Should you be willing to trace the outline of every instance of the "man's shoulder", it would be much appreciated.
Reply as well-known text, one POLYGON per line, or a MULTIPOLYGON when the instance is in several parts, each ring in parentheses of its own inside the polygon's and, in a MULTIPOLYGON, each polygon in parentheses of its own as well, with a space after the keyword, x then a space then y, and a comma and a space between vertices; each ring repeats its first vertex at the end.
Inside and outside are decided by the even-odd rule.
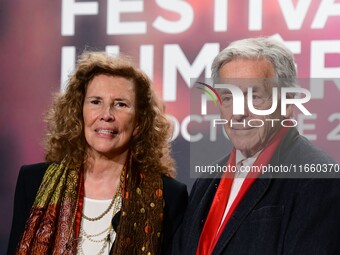
POLYGON ((318 147, 313 144, 305 137, 300 135, 299 138, 299 146, 298 148, 300 152, 306 151, 305 152, 305 158, 309 158, 308 159, 313 161, 316 160, 321 160, 325 162, 326 163, 336 163, 327 153, 318 147))
POLYGON ((181 190, 185 189, 186 190, 187 188, 185 184, 173 178, 169 177, 165 175, 162 175, 163 184, 163 188, 167 190, 173 191, 177 190, 181 190))
POLYGON ((282 146, 279 147, 278 152, 282 161, 286 161, 304 163, 319 163, 317 164, 324 163, 329 163, 336 164, 336 161, 330 157, 327 153, 315 145, 305 137, 299 134, 296 129, 292 131, 290 135, 289 134, 283 142, 282 141, 282 146))
POLYGON ((174 202, 179 199, 180 200, 184 198, 186 200, 187 200, 188 194, 187 190, 187 186, 183 183, 171 177, 170 177, 163 175, 162 174, 163 187, 164 195, 164 199, 168 201, 170 201, 174 200, 174 202))

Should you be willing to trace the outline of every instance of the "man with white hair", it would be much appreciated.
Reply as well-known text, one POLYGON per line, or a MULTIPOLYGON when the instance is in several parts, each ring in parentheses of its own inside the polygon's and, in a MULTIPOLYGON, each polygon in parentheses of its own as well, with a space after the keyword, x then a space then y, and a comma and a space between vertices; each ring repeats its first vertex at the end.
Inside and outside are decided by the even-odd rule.
MULTIPOLYGON (((247 254, 340 254, 340 180, 335 178, 312 178, 308 176, 284 178, 271 173, 259 172, 255 173, 239 172, 232 176, 217 174, 214 178, 204 179, 197 179, 191 191, 189 203, 183 222, 175 243, 174 255, 247 254)), ((234 148, 230 154, 217 163, 221 166, 232 166, 238 169, 245 166, 249 168, 259 166, 309 166, 313 164, 338 165, 329 156, 312 145, 307 139, 300 135, 295 127, 286 127, 281 125, 282 121, 291 118, 293 113, 293 105, 287 105, 283 112, 279 101, 277 109, 269 115, 257 115, 250 111, 248 104, 244 103, 244 113, 233 114, 233 95, 230 90, 221 88, 219 92, 221 100, 221 117, 227 121, 224 128, 234 148), (265 121, 269 118, 279 121, 265 121)), ((296 72, 293 54, 282 44, 270 38, 251 38, 233 42, 216 56, 212 66, 212 76, 215 84, 233 84, 247 96, 250 86, 252 93, 252 105, 258 110, 269 110, 273 104, 272 88, 296 87, 296 72)), ((294 97, 292 93, 287 97, 294 97)))

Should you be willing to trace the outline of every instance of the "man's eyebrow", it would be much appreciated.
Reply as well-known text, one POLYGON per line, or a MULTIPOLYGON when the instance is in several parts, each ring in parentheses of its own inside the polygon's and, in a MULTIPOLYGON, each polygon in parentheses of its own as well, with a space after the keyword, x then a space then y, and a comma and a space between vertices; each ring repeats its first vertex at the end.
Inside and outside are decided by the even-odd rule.
POLYGON ((220 89, 216 90, 221 93, 219 94, 231 94, 231 91, 227 89, 220 89))

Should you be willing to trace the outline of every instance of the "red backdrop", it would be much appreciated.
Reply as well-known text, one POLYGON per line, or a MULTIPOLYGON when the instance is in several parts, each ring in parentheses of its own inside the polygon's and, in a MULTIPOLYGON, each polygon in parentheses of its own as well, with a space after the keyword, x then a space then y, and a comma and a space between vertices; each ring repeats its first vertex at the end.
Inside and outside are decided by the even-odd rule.
MULTIPOLYGON (((175 137, 173 150, 177 163, 179 179, 187 183, 190 189, 193 180, 189 178, 188 165, 189 149, 187 120, 190 113, 189 108, 190 78, 210 76, 210 65, 214 56, 231 41, 247 37, 264 36, 274 36, 285 41, 295 54, 299 74, 299 78, 335 78, 340 76, 340 1, 295 0, 249 0, 243 1, 213 0, 176 0, 126 1, 122 0, 88 1, 61 0, 57 1, 31 1, 16 0, 1 2, 0 28, 1 68, 0 106, 2 129, 0 134, 2 177, 0 186, 2 203, 0 231, 0 254, 5 253, 10 225, 15 184, 20 165, 43 161, 42 138, 44 134, 43 114, 51 103, 52 93, 60 90, 69 70, 73 67, 76 56, 86 48, 124 53, 133 56, 136 61, 153 79, 158 92, 166 102, 168 114, 173 116, 176 123, 175 137)), ((320 83, 312 88, 314 97, 309 109, 315 116, 300 123, 299 128, 311 141, 328 152, 332 157, 339 161, 340 121, 339 103, 340 81, 320 83)))

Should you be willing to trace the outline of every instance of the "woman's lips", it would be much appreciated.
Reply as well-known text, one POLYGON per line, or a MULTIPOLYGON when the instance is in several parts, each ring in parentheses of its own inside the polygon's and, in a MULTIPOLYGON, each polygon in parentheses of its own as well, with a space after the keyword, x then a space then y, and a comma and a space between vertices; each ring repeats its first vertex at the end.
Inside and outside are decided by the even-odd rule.
POLYGON ((118 133, 118 129, 114 128, 115 129, 109 128, 98 128, 94 130, 96 131, 94 132, 101 134, 113 135, 117 135, 118 133))

